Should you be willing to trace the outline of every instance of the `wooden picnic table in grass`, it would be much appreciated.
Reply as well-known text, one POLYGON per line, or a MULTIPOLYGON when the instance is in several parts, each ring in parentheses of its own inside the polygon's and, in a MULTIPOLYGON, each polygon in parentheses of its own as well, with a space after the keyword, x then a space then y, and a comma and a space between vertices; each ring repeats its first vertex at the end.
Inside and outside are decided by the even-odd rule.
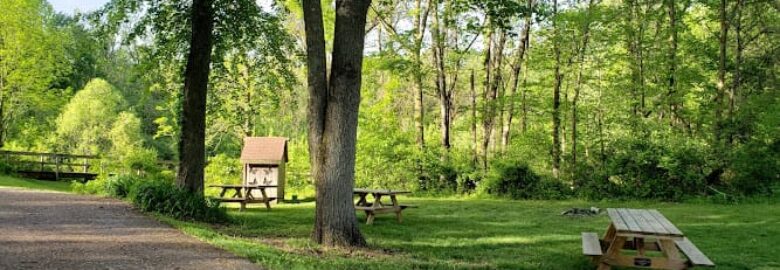
POLYGON ((221 202, 236 202, 240 203, 240 207, 239 211, 244 211, 247 203, 264 203, 267 209, 271 210, 270 202, 276 199, 267 195, 266 188, 276 188, 276 185, 210 185, 209 187, 219 188, 223 189, 220 193, 219 197, 215 198, 221 202), (252 190, 259 190, 262 198, 256 198, 253 194, 252 190), (230 190, 234 191, 231 197, 227 197, 224 195, 230 190))
POLYGON ((607 209, 611 222, 603 239, 599 239, 596 233, 582 232, 582 246, 584 254, 591 257, 598 266, 599 270, 611 269, 611 266, 617 266, 638 267, 654 269, 685 269, 695 266, 714 266, 713 262, 698 249, 680 230, 658 211, 653 209, 607 209), (623 250, 631 250, 624 255, 623 250))
POLYGON ((367 218, 367 224, 372 224, 376 214, 387 213, 395 213, 398 221, 400 224, 402 221, 402 211, 407 208, 415 208, 415 206, 398 204, 397 195, 404 194, 409 194, 412 192, 406 191, 383 190, 379 189, 363 189, 359 188, 354 190, 354 195, 358 196, 358 200, 355 205, 356 211, 365 211, 367 218), (382 201, 382 197, 386 197, 390 197, 390 202, 388 203, 382 201), (372 195, 373 201, 369 202, 368 198, 368 194, 372 195))

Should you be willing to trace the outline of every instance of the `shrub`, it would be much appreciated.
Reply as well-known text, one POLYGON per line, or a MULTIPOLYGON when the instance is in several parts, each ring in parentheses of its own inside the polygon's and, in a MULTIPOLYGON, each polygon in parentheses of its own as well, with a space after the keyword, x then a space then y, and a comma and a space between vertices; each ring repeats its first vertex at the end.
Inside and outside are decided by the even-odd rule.
POLYGON ((777 182, 780 177, 780 162, 777 157, 780 155, 780 141, 769 145, 754 142, 743 145, 734 151, 732 160, 729 167, 723 175, 723 179, 729 190, 742 195, 767 195, 772 193, 772 185, 777 182))
POLYGON ((102 195, 106 195, 106 187, 108 179, 102 176, 94 180, 85 183, 81 183, 76 181, 71 182, 71 190, 76 193, 83 194, 102 195))
POLYGON ((521 162, 503 161, 497 161, 492 166, 484 181, 479 184, 480 192, 500 196, 506 196, 515 199, 561 199, 570 196, 570 189, 566 187, 563 183, 556 181, 544 179, 531 170, 527 164, 521 162))
POLYGON ((211 200, 207 200, 203 195, 191 193, 175 186, 171 183, 162 181, 142 181, 133 186, 128 196, 135 206, 143 211, 154 212, 180 219, 203 221, 204 222, 223 222, 227 220, 227 215, 224 208, 220 208, 216 202, 211 200))
POLYGON ((125 198, 128 194, 134 185, 138 184, 142 179, 129 175, 119 175, 117 176, 113 176, 107 179, 104 186, 105 194, 116 197, 121 198, 125 198))
POLYGON ((10 164, 3 161, 0 161, 0 174, 7 175, 14 173, 16 171, 14 167, 10 164))
POLYGON ((606 176, 596 180, 604 184, 604 179, 618 186, 621 190, 618 195, 623 195, 631 198, 656 199, 678 201, 689 195, 704 195, 707 189, 705 177, 708 166, 705 153, 701 149, 706 148, 691 141, 679 140, 662 140, 658 142, 651 139, 630 139, 618 143, 620 146, 619 150, 612 154, 606 165, 606 176))

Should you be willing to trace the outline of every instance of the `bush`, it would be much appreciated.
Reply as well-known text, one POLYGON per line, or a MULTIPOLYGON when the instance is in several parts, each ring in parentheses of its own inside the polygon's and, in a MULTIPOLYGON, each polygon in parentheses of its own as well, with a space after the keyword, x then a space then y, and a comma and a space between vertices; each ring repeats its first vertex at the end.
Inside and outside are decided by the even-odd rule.
POLYGON ((748 144, 743 145, 734 151, 732 160, 729 167, 723 174, 723 179, 728 189, 741 195, 767 195, 772 193, 772 185, 778 181, 780 177, 780 162, 777 157, 780 155, 780 141, 769 145, 753 142, 748 144))
POLYGON ((514 199, 562 199, 568 197, 571 192, 564 184, 558 181, 548 180, 544 179, 531 170, 527 164, 521 162, 501 161, 496 161, 492 166, 484 181, 480 183, 479 187, 481 192, 493 195, 504 196, 514 199))
MULTIPOLYGON (((707 193, 706 173, 709 169, 706 156, 703 150, 707 148, 692 141, 678 140, 661 140, 657 142, 651 139, 630 139, 618 143, 620 149, 612 154, 606 165, 606 177, 600 176, 596 181, 604 185, 612 185, 604 182, 605 179, 618 187, 620 191, 612 195, 625 196, 634 199, 656 199, 678 201, 689 195, 703 195, 707 193)), ((613 193, 616 190, 610 189, 613 193)))
POLYGON ((191 193, 175 186, 171 183, 162 181, 145 181, 136 183, 130 191, 128 197, 133 203, 137 207, 143 211, 154 212, 180 219, 217 223, 227 221, 227 215, 224 208, 220 208, 217 202, 211 200, 207 200, 203 195, 191 193))
POLYGON ((101 195, 107 195, 107 190, 106 188, 108 179, 102 176, 94 180, 85 183, 81 183, 76 181, 71 182, 71 190, 76 193, 82 194, 101 195))
POLYGON ((119 175, 117 176, 113 176, 107 179, 104 186, 105 194, 115 197, 120 198, 126 198, 133 186, 142 180, 142 179, 129 175, 119 175))

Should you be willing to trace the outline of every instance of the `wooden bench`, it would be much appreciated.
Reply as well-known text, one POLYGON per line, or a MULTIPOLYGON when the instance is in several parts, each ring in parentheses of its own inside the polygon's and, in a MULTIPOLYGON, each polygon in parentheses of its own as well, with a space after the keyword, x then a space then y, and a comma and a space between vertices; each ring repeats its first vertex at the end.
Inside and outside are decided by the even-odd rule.
POLYGON ((582 244, 583 254, 587 256, 599 256, 603 255, 601 244, 597 234, 592 232, 582 232, 582 244))
POLYGON ((687 238, 682 239, 674 241, 676 245, 679 249, 688 259, 691 266, 698 266, 713 267, 716 265, 705 255, 687 238))

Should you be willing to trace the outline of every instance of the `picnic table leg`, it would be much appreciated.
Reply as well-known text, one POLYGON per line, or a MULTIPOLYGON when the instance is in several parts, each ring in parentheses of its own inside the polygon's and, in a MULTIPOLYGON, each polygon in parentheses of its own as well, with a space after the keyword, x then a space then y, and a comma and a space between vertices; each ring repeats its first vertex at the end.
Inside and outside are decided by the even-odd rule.
POLYGON ((626 237, 616 236, 610 244, 608 248, 606 253, 600 258, 599 263, 598 270, 610 270, 611 268, 610 263, 609 265, 609 260, 616 257, 620 255, 621 250, 626 241, 626 237))
POLYGON ((234 188, 235 193, 234 194, 232 198, 241 198, 242 196, 242 192, 240 187, 238 188, 234 188))
POLYGON ((374 204, 373 203, 372 207, 382 207, 381 199, 382 195, 380 194, 373 194, 373 195, 375 199, 374 204))
POLYGON ((219 196, 220 197, 224 197, 224 196, 226 193, 228 189, 223 187, 221 192, 219 196))
POLYGON ((265 188, 260 188, 261 194, 263 198, 262 198, 266 206, 267 210, 271 210, 270 202, 265 190, 265 188))
POLYGON ((660 247, 662 252, 668 260, 665 268, 670 269, 687 269, 688 267, 686 262, 681 258, 679 250, 673 240, 669 239, 659 239, 658 243, 660 247))
POLYGON ((606 247, 608 247, 610 242, 613 241, 614 236, 615 238, 616 230, 613 224, 611 222, 604 236, 603 241, 604 242, 602 246, 602 251, 606 251, 606 247))
POLYGON ((368 206, 367 204, 367 200, 366 198, 368 194, 366 193, 359 193, 358 196, 359 196, 359 200, 357 201, 356 206, 368 206))
POLYGON ((395 208, 396 215, 398 223, 402 223, 402 213, 401 215, 402 210, 399 205, 398 203, 395 195, 390 195, 391 199, 392 206, 395 208))
POLYGON ((373 224, 374 219, 375 215, 373 211, 366 211, 367 215, 367 223, 365 223, 369 225, 373 224))
POLYGON ((246 209, 246 202, 242 201, 241 203, 240 201, 240 207, 239 211, 242 212, 246 209))

